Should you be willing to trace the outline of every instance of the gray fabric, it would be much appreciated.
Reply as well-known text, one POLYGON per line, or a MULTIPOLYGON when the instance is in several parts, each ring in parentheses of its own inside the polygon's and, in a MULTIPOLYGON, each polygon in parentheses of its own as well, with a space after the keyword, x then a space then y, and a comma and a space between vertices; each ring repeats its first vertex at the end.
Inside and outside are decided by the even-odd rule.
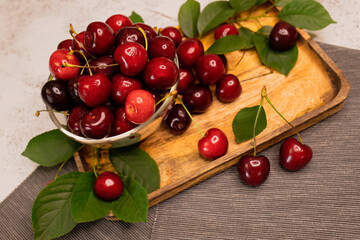
MULTIPOLYGON (((350 82, 351 88, 345 107, 338 113, 302 132, 303 142, 313 147, 314 157, 310 164, 301 171, 294 173, 283 170, 278 163, 278 144, 263 152, 271 161, 271 171, 268 180, 261 186, 257 188, 248 187, 241 183, 235 166, 218 175, 149 209, 149 223, 133 224, 107 221, 103 219, 92 223, 80 224, 71 232, 60 239, 360 239, 360 150, 358 146, 360 133, 360 123, 358 118, 360 114, 360 66, 360 51, 321 44, 321 46, 341 69, 350 82)), ((0 205, 0 239, 31 239, 33 235, 31 223, 31 206, 38 193, 55 174, 57 169, 39 168, 0 205)), ((69 162, 63 172, 75 170, 75 164, 69 162)))

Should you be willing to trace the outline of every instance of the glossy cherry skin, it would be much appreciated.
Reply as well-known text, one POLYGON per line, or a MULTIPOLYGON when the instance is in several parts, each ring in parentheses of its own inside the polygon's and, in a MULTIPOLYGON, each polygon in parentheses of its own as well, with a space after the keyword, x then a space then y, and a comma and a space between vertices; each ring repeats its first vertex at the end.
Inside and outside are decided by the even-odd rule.
POLYGON ((120 107, 115 110, 115 119, 113 128, 112 133, 113 136, 121 134, 126 132, 138 126, 138 125, 135 124, 129 121, 126 117, 125 109, 124 107, 120 107))
POLYGON ((42 98, 44 102, 48 107, 57 111, 63 111, 68 110, 71 108, 72 104, 72 100, 69 94, 67 88, 67 84, 69 84, 65 81, 57 80, 53 80, 45 83, 42 88, 41 93, 42 98))
POLYGON ((180 44, 182 40, 182 36, 180 32, 177 28, 170 26, 163 28, 161 32, 161 35, 168 37, 173 40, 174 43, 176 47, 180 44))
POLYGON ((119 68, 117 65, 113 66, 109 66, 117 63, 111 55, 104 55, 90 61, 90 66, 95 67, 97 68, 91 68, 92 73, 94 74, 101 73, 105 75, 110 79, 115 74, 119 72, 119 68))
POLYGON ((111 27, 115 35, 120 29, 121 29, 125 27, 133 25, 132 24, 132 22, 130 18, 121 14, 116 14, 111 16, 104 22, 107 24, 111 27))
POLYGON ((191 123, 191 119, 181 104, 175 104, 171 109, 164 120, 165 123, 172 133, 177 134, 181 134, 187 130, 191 123))
POLYGON ((134 23, 134 25, 143 29, 146 35, 148 42, 149 42, 157 36, 158 36, 157 32, 151 27, 149 25, 142 23, 134 23))
POLYGON ((115 43, 115 36, 113 31, 111 27, 105 23, 103 22, 93 22, 88 25, 86 30, 85 33, 85 40, 84 38, 85 48, 92 54, 93 54, 97 56, 102 55, 107 53, 114 47, 115 43))
POLYGON ((151 89, 156 90, 165 90, 169 88, 175 84, 178 79, 179 75, 179 71, 175 63, 171 60, 167 58, 163 57, 159 57, 150 60, 146 66, 144 72, 143 76, 145 84, 151 89))
POLYGON ((80 121, 80 129, 82 134, 87 137, 95 139, 100 139, 108 136, 110 133, 112 129, 113 119, 113 115, 111 111, 107 107, 103 106, 99 106, 94 108, 89 112, 82 117, 80 121))
POLYGON ((293 138, 287 138, 282 144, 280 150, 280 162, 282 166, 286 169, 291 171, 295 171, 299 170, 304 167, 311 161, 313 153, 312 154, 312 149, 307 145, 300 143, 297 139, 293 138))
POLYGON ((117 74, 112 78, 111 85, 112 90, 111 91, 111 98, 113 102, 116 106, 124 106, 126 98, 131 91, 142 88, 142 84, 139 80, 128 77, 121 74, 117 74))
POLYGON ((204 137, 198 141, 198 149, 201 156, 211 160, 214 160, 226 154, 228 149, 228 141, 227 137, 224 132, 217 128, 211 128, 206 132, 204 137))
POLYGON ((121 72, 122 73, 128 76, 134 76, 138 74, 143 70, 147 63, 148 57, 148 56, 147 52, 143 46, 137 43, 129 42, 131 43, 126 43, 121 45, 117 47, 114 53, 114 57, 115 61, 119 64, 121 72))
POLYGON ((72 42, 73 40, 71 39, 67 39, 62 41, 58 44, 57 49, 65 49, 69 51, 73 50, 72 42))
POLYGON ((80 69, 75 67, 68 67, 70 66, 64 67, 65 66, 63 65, 67 63, 75 65, 80 65, 81 63, 79 59, 73 54, 72 55, 70 51, 63 49, 59 49, 55 51, 54 51, 50 57, 49 62, 49 69, 51 74, 58 80, 68 80, 74 77, 80 73, 80 69))
POLYGON ((268 159, 264 156, 262 155, 252 156, 254 155, 247 155, 242 157, 241 157, 238 163, 237 167, 240 178, 243 182, 251 186, 258 186, 265 182, 268 177, 270 170, 270 163, 268 159))
POLYGON ((105 172, 101 174, 100 174, 96 181, 94 185, 94 193, 100 198, 107 201, 112 201, 117 199, 122 195, 123 191, 123 183, 120 177, 116 174, 112 172, 105 172))
POLYGON ((296 43, 298 37, 298 33, 295 27, 285 22, 278 22, 273 28, 270 34, 269 38, 269 42, 270 46, 273 50, 280 51, 285 51, 290 49, 297 44, 296 43))
POLYGON ((170 59, 173 60, 175 56, 175 50, 176 48, 174 43, 170 38, 163 36, 156 36, 149 44, 149 50, 148 48, 149 57, 150 59, 158 57, 165 57, 170 59))
POLYGON ((221 24, 216 30, 214 36, 216 40, 223 37, 230 35, 237 35, 239 34, 238 30, 234 25, 230 24, 221 24))
POLYGON ((88 106, 90 107, 94 107, 99 106, 104 104, 109 100, 111 93, 111 83, 109 79, 103 74, 99 73, 92 76, 88 75, 83 75, 85 76, 80 77, 78 85, 78 91, 80 99, 88 106))
POLYGON ((69 131, 76 135, 81 136, 83 136, 82 135, 80 127, 80 121, 84 115, 88 113, 89 111, 86 107, 82 105, 78 105, 72 109, 67 119, 67 127, 69 131))
POLYGON ((83 104, 83 102, 80 98, 79 96, 78 89, 79 80, 81 76, 79 75, 73 78, 68 81, 68 93, 69 93, 71 97, 74 102, 74 103, 79 104, 83 104))
POLYGON ((122 44, 131 42, 135 42, 140 44, 145 47, 145 40, 144 36, 137 27, 131 26, 127 27, 125 27, 118 31, 116 35, 116 46, 122 45, 122 44))
POLYGON ((214 54, 208 54, 201 56, 197 61, 195 67, 195 71, 197 79, 202 83, 206 85, 209 85, 217 83, 225 73, 225 68, 222 60, 218 55, 214 54))
POLYGON ((187 39, 181 42, 178 47, 177 52, 178 58, 181 65, 182 66, 186 68, 190 68, 194 67, 198 59, 203 55, 204 55, 204 49, 203 45, 200 40, 193 38, 195 39, 187 39))
POLYGON ((155 105, 155 101, 152 95, 152 94, 145 90, 141 89, 136 89, 138 90, 133 90, 128 96, 126 99, 125 104, 125 108, 126 118, 133 123, 138 124, 144 123, 145 122, 151 118, 154 113, 156 108, 155 105))
POLYGON ((177 89, 179 93, 183 94, 184 93, 190 88, 194 85, 196 80, 194 75, 192 71, 187 69, 181 68, 180 67, 179 76, 179 81, 177 89))
POLYGON ((206 111, 210 106, 212 102, 212 94, 208 86, 200 84, 195 84, 195 85, 186 91, 183 95, 182 101, 183 101, 185 105, 191 113, 202 113, 206 111))
MULTIPOLYGON (((91 57, 88 51, 86 50, 85 45, 85 31, 82 32, 78 33, 73 39, 72 44, 72 48, 75 50, 81 51, 89 61, 91 57)), ((81 62, 85 63, 85 60, 83 55, 77 52, 75 52, 75 54, 79 59, 81 62)))
POLYGON ((216 90, 215 92, 218 99, 223 102, 231 102, 238 98, 240 96, 242 89, 240 82, 237 77, 231 74, 225 74, 216 85, 216 90))

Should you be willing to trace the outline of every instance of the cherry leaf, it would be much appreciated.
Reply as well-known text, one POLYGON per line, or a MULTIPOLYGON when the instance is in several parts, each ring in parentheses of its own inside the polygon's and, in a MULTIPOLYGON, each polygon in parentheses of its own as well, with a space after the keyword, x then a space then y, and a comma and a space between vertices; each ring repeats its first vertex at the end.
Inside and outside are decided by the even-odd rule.
POLYGON ((132 13, 129 17, 133 23, 144 23, 144 22, 141 16, 134 11, 132 11, 132 13))
POLYGON ((229 35, 218 39, 207 49, 206 54, 207 54, 211 53, 221 55, 219 54, 224 54, 238 50, 240 50, 245 49, 246 45, 246 44, 245 40, 241 37, 237 35, 229 35))
POLYGON ((200 5, 197 1, 193 0, 188 0, 180 7, 178 15, 178 20, 180 27, 182 31, 187 37, 192 38, 196 37, 198 29, 197 28, 197 23, 200 13, 200 5))
POLYGON ((274 4, 278 6, 283 7, 289 3, 295 0, 276 0, 274 4))
POLYGON ((257 5, 258 4, 258 0, 229 0, 231 6, 239 12, 247 10, 253 6, 257 5))
POLYGON ((254 45, 253 40, 252 42, 252 37, 254 34, 254 32, 253 32, 249 29, 242 27, 238 29, 239 33, 239 35, 243 40, 245 43, 245 49, 249 49, 253 47, 254 45))

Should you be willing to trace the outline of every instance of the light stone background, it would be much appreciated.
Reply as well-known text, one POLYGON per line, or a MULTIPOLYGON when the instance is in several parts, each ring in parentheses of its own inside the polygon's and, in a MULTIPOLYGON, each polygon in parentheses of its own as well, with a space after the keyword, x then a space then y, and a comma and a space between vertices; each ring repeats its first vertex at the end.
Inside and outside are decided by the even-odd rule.
MULTIPOLYGON (((179 7, 185 0, 178 1, 158 0, 139 0, 135 1, 115 0, 100 1, 70 0, 55 1, 45 0, 0 0, 0 44, 1 48, 0 69, 0 108, 2 115, 0 119, 0 203, 37 168, 37 164, 20 155, 29 140, 34 136, 48 130, 55 129, 47 114, 43 114, 37 119, 34 114, 36 110, 45 108, 40 96, 40 90, 48 76, 48 59, 61 40, 69 38, 68 27, 71 22, 79 33, 92 21, 104 21, 110 16, 117 13, 129 15, 133 9, 142 16, 148 25, 162 27, 177 24, 177 15, 179 7)), ((323 30, 311 33, 317 41, 360 50, 360 0, 319 0, 326 8, 337 23, 323 30)), ((210 0, 200 0, 202 9, 210 0)))

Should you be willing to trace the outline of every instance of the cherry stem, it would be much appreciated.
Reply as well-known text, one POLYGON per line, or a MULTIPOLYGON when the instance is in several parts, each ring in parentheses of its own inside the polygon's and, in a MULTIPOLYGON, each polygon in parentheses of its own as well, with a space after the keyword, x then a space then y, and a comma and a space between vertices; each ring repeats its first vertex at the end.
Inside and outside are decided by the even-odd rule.
POLYGON ((194 119, 190 112, 189 112, 187 108, 183 102, 178 96, 177 99, 183 107, 188 115, 194 123, 196 127, 202 136, 203 137, 205 137, 205 135, 200 128, 197 123, 194 119))
POLYGON ((138 27, 138 29, 142 34, 144 36, 145 44, 145 49, 147 52, 148 48, 148 41, 146 35, 146 34, 142 28, 140 27, 138 27))
POLYGON ((254 141, 253 146, 254 144, 254 156, 256 156, 256 128, 258 120, 260 113, 261 110, 263 106, 264 94, 263 95, 264 91, 266 94, 266 88, 265 85, 261 91, 261 99, 260 103, 256 116, 254 124, 253 133, 253 137, 254 141))
POLYGON ((164 96, 163 98, 159 100, 156 104, 156 106, 160 104, 161 102, 165 101, 168 97, 176 95, 178 93, 177 90, 174 90, 164 96))
POLYGON ((39 117, 41 112, 47 112, 60 113, 66 115, 64 116, 68 116, 70 114, 65 111, 61 111, 49 110, 38 110, 35 112, 35 116, 38 117, 39 117))
POLYGON ((241 83, 251 80, 261 77, 272 74, 273 73, 273 69, 271 68, 270 67, 270 72, 263 74, 253 77, 241 80, 240 81, 241 83))
POLYGON ((70 27, 69 25, 70 30, 69 31, 72 36, 73 36, 73 34, 77 35, 78 34, 74 29, 72 24, 70 22, 70 27))
POLYGON ((47 81, 51 81, 54 77, 54 76, 50 74, 47 81))
POLYGON ((93 171, 96 178, 98 178, 98 177, 95 165, 94 151, 94 149, 97 156, 97 148, 92 147, 92 159, 93 171))
POLYGON ((237 19, 235 20, 238 22, 244 21, 248 20, 253 19, 257 20, 258 18, 267 17, 276 17, 274 16, 266 16, 267 13, 274 7, 276 6, 274 5, 272 5, 264 11, 265 12, 260 15, 256 16, 251 16, 243 18, 237 19))
POLYGON ((66 163, 69 159, 68 159, 64 161, 60 166, 55 176, 53 181, 56 180, 56 179, 58 176, 61 170, 66 163))
POLYGON ((116 63, 114 64, 105 65, 97 66, 86 66, 76 65, 70 64, 66 62, 62 64, 64 65, 63 66, 67 67, 71 67, 82 68, 93 69, 103 67, 109 67, 118 66, 120 65, 116 63))

